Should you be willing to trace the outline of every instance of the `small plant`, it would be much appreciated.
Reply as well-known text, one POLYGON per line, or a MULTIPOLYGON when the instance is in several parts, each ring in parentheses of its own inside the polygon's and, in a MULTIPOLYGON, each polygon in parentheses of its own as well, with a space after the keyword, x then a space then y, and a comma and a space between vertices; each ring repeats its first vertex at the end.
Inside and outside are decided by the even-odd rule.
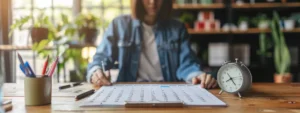
POLYGON ((76 24, 78 29, 84 28, 95 29, 96 29, 104 24, 101 23, 103 23, 101 19, 90 13, 82 13, 78 15, 75 20, 75 24, 76 24))
POLYGON ((38 15, 37 17, 29 16, 21 17, 20 19, 16 19, 14 23, 10 26, 10 30, 9 37, 11 37, 14 30, 19 29, 17 30, 21 30, 23 29, 23 25, 24 25, 30 21, 30 20, 33 21, 33 25, 30 27, 35 28, 47 28, 50 24, 51 26, 51 23, 49 19, 49 18, 50 17, 45 15, 45 10, 43 9, 38 15))
POLYGON ((193 14, 189 13, 183 13, 180 17, 180 21, 184 23, 190 23, 194 21, 195 20, 193 14))
POLYGON ((286 44, 284 35, 280 28, 279 22, 280 20, 279 16, 277 12, 273 12, 273 18, 271 22, 271 33, 273 38, 274 44, 274 58, 275 66, 277 73, 277 74, 282 75, 286 74, 284 73, 289 73, 289 69, 291 64, 291 58, 289 50, 286 44))
POLYGON ((241 16, 240 18, 239 16, 238 24, 241 24, 241 22, 248 22, 249 20, 249 18, 245 16, 241 16))
POLYGON ((260 25, 258 24, 265 23, 269 23, 269 20, 266 14, 259 13, 257 16, 251 19, 251 23, 255 26, 257 27, 260 25))
POLYGON ((267 51, 272 48, 272 44, 270 39, 267 37, 265 33, 261 33, 259 37, 259 46, 260 48, 257 52, 257 54, 262 56, 265 57, 271 57, 272 55, 272 53, 267 51))
POLYGON ((78 31, 79 31, 78 34, 80 36, 80 40, 84 39, 84 42, 88 44, 92 44, 96 41, 98 34, 99 31, 98 28, 103 27, 109 26, 107 25, 109 24, 103 22, 101 19, 90 13, 80 13, 75 20, 75 24, 78 31))

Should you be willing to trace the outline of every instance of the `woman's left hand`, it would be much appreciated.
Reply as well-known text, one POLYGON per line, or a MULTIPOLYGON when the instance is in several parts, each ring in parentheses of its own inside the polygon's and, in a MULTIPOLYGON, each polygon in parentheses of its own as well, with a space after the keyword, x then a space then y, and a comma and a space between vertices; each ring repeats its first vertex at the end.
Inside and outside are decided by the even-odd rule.
POLYGON ((215 78, 211 76, 213 75, 209 74, 204 73, 204 74, 199 75, 193 78, 192 81, 193 84, 200 84, 202 88, 206 88, 208 89, 217 87, 218 84, 215 78))

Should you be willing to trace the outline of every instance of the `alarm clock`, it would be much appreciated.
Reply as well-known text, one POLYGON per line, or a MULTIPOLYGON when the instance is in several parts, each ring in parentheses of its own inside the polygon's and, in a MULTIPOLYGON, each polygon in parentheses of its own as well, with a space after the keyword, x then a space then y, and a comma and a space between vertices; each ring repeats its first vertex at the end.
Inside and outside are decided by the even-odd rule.
POLYGON ((252 76, 250 71, 241 61, 240 63, 236 57, 235 62, 224 62, 224 63, 219 70, 217 74, 217 81, 221 89, 222 90, 218 93, 220 94, 224 91, 228 93, 237 94, 240 98, 242 97, 240 93, 245 91, 249 89, 252 85, 252 76))

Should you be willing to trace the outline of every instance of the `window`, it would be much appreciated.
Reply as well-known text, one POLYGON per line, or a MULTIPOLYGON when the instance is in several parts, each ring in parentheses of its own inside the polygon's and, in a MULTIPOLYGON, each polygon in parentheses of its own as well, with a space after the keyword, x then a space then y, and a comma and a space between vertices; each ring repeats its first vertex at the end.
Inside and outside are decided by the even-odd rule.
MULTIPOLYGON (((15 20, 25 16, 31 15, 32 16, 36 16, 42 11, 40 10, 45 10, 44 14, 50 17, 51 21, 54 22, 60 21, 60 14, 63 13, 67 15, 71 19, 77 15, 72 11, 81 11, 75 8, 79 8, 73 4, 78 0, 12 0, 12 23, 15 20)), ((112 19, 121 14, 130 14, 130 0, 81 0, 80 6, 82 7, 81 10, 83 12, 89 12, 97 16, 102 19, 104 23, 111 23, 112 19)), ((18 46, 24 46, 31 45, 31 38, 29 33, 29 29, 33 23, 31 20, 28 24, 24 25, 22 30, 15 30, 12 39, 13 40, 12 44, 18 46)), ((23 56, 24 60, 28 61, 29 63, 33 65, 32 68, 36 71, 34 72, 40 73, 41 71, 40 66, 41 68, 45 59, 40 59, 31 51, 16 51, 23 56)), ((24 76, 22 72, 18 68, 19 62, 15 56, 14 61, 16 61, 14 66, 16 73, 15 75, 20 76, 24 76)), ((104 26, 100 32, 99 37, 97 42, 99 43, 104 30, 104 26)), ((17 83, 23 80, 19 80, 17 76, 17 83)), ((67 67, 73 67, 72 65, 67 67)))
MULTIPOLYGON (((89 12, 97 16, 103 20, 103 23, 109 23, 116 17, 122 14, 130 14, 130 0, 82 0, 82 5, 81 3, 82 8, 82 12, 89 12)), ((98 40, 101 40, 101 35, 102 37, 104 30, 104 26, 103 29, 101 29, 99 37, 97 42, 101 42, 98 40)))

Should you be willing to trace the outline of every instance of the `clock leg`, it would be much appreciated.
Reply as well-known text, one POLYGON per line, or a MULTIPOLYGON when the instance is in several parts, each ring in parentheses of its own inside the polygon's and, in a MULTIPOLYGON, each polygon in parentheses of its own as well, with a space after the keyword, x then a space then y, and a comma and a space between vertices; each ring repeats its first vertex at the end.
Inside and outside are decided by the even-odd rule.
POLYGON ((223 91, 222 89, 219 93, 220 96, 223 92, 223 91))
POLYGON ((239 98, 242 98, 241 94, 239 92, 238 94, 239 98))

